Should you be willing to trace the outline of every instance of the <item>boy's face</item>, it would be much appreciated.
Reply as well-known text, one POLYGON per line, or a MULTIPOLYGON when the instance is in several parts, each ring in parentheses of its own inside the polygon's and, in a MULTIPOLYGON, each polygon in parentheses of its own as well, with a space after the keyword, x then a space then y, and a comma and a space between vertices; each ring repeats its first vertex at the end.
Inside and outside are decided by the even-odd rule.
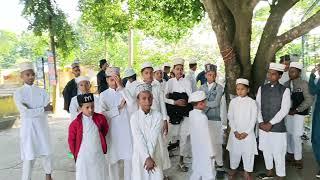
POLYGON ((24 82, 25 84, 32 85, 34 83, 35 77, 35 73, 31 68, 30 70, 26 70, 22 72, 21 73, 21 78, 24 82))
POLYGON ((147 83, 151 83, 153 80, 153 68, 144 68, 142 72, 141 72, 143 80, 143 81, 147 83))
POLYGON ((163 79, 163 75, 162 71, 158 71, 154 72, 155 79, 159 81, 161 81, 163 79))
POLYGON ((267 76, 269 81, 274 82, 272 83, 278 82, 281 77, 281 76, 278 71, 271 69, 269 69, 268 72, 267 76))
POLYGON ((285 70, 283 71, 287 72, 289 68, 290 64, 290 61, 283 61, 282 64, 285 65, 285 70))
POLYGON ((72 75, 73 73, 75 77, 79 77, 81 72, 80 69, 80 68, 81 67, 77 66, 73 68, 72 69, 72 75))
POLYGON ((152 105, 153 97, 151 93, 152 92, 146 91, 142 92, 141 92, 138 97, 138 103, 140 107, 144 110, 150 110, 152 105))
POLYGON ((191 68, 190 69, 194 71, 198 70, 197 69, 197 64, 191 68))
POLYGON ((88 81, 82 81, 78 83, 78 87, 81 93, 89 93, 90 91, 90 82, 88 81))
POLYGON ((289 69, 289 76, 291 80, 292 80, 296 79, 300 77, 300 71, 296 68, 292 67, 290 68, 289 69))
POLYGON ((236 91, 238 96, 243 97, 247 96, 248 92, 249 92, 249 88, 246 86, 242 84, 237 84, 236 87, 236 91))
POLYGON ((170 73, 170 67, 166 66, 164 67, 164 71, 166 74, 170 73))
POLYGON ((108 84, 109 87, 113 89, 117 89, 117 86, 115 78, 112 76, 108 77, 107 76, 106 80, 108 84))
POLYGON ((216 72, 212 71, 207 71, 209 72, 206 72, 205 76, 207 80, 208 83, 212 83, 215 82, 216 78, 216 72))
POLYGON ((83 103, 82 107, 80 107, 80 109, 83 114, 84 115, 89 117, 93 115, 94 111, 94 102, 90 102, 88 103, 83 103))
POLYGON ((205 110, 207 105, 206 100, 205 100, 198 102, 196 106, 197 109, 201 110, 205 110))
POLYGON ((176 78, 179 79, 183 76, 183 73, 184 69, 183 65, 175 65, 174 70, 173 68, 173 72, 176 78))

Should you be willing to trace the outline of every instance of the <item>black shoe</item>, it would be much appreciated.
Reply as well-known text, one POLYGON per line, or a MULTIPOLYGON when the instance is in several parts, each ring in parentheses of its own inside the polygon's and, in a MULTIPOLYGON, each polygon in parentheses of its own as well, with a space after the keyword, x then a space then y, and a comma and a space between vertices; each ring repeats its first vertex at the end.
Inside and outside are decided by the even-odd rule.
POLYGON ((317 175, 316 173, 316 178, 320 179, 320 171, 318 171, 317 175))

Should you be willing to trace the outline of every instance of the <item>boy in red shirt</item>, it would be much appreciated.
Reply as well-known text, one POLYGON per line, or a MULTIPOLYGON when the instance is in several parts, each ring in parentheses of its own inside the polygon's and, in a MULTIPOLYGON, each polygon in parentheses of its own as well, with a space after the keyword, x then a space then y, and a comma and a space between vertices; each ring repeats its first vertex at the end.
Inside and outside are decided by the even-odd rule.
POLYGON ((108 124, 106 118, 102 115, 94 112, 94 98, 92 92, 87 94, 82 94, 77 96, 77 100, 79 104, 81 112, 74 121, 70 124, 68 141, 70 150, 74 156, 76 163, 76 180, 106 180, 107 176, 107 169, 106 160, 104 155, 107 151, 107 146, 105 137, 108 131, 108 124))

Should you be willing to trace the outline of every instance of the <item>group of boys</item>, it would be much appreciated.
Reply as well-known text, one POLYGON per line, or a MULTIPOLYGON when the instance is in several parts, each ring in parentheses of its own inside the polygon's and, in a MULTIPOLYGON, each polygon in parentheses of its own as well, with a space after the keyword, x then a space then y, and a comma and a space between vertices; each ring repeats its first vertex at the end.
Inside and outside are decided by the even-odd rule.
MULTIPOLYGON (((195 73, 197 66, 197 61, 193 60, 189 62, 190 73, 185 76, 184 71, 185 60, 177 57, 173 62, 172 71, 175 77, 166 79, 164 75, 170 71, 170 65, 165 63, 164 68, 155 67, 149 62, 143 63, 140 70, 142 81, 137 81, 137 75, 132 68, 125 70, 125 76, 128 80, 124 86, 120 76, 120 69, 116 67, 107 67, 105 74, 108 88, 98 95, 90 94, 90 79, 85 76, 78 76, 75 80, 77 87, 77 96, 71 98, 69 109, 71 120, 68 137, 69 148, 75 160, 77 180, 104 180, 108 179, 117 180, 121 177, 126 180, 159 180, 168 179, 166 171, 171 165, 167 146, 169 142, 178 144, 180 157, 178 165, 180 171, 186 172, 190 170, 184 161, 186 157, 192 157, 192 173, 189 179, 194 180, 206 179, 211 180, 223 177, 223 135, 220 112, 220 106, 224 91, 223 86, 216 82, 217 66, 210 63, 205 63, 205 75, 206 81, 198 88, 195 73)), ((298 63, 291 63, 289 70, 290 80, 283 85, 278 82, 285 68, 282 64, 270 63, 268 74, 268 82, 260 87, 257 94, 256 101, 248 97, 249 89, 249 83, 248 79, 239 78, 236 82, 237 97, 233 98, 230 103, 228 113, 230 132, 227 146, 230 156, 230 168, 229 179, 235 179, 239 164, 242 158, 246 179, 251 180, 257 146, 255 131, 256 124, 259 128, 259 149, 263 152, 267 173, 258 176, 262 179, 274 178, 273 162, 275 162, 276 175, 278 179, 283 179, 285 174, 286 155, 288 151, 288 160, 294 163, 298 168, 302 168, 302 144, 300 136, 303 131, 303 119, 312 103, 312 97, 309 92, 307 82, 300 79, 302 65, 298 63)), ((21 157, 23 161, 23 180, 30 180, 32 167, 36 158, 42 157, 47 180, 51 180, 52 162, 47 113, 53 110, 45 90, 39 88, 34 85, 35 74, 32 63, 22 63, 20 68, 21 76, 24 82, 24 86, 17 90, 14 97, 22 118, 21 139, 21 157)))

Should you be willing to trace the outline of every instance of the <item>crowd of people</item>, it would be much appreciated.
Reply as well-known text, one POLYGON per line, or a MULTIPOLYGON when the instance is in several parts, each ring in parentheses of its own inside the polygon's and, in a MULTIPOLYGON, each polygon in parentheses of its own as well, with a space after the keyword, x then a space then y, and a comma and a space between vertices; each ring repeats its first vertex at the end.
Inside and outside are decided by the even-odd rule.
MULTIPOLYGON (((302 79, 303 65, 298 62, 292 62, 286 57, 281 57, 281 63, 270 63, 265 84, 261 85, 254 99, 248 96, 250 88, 249 79, 241 78, 236 80, 236 96, 233 96, 226 111, 224 85, 217 82, 217 66, 209 62, 205 63, 204 70, 196 76, 198 61, 189 60, 189 72, 185 74, 185 59, 175 58, 172 65, 166 62, 162 67, 155 67, 149 62, 143 63, 138 74, 131 68, 125 69, 123 79, 120 75, 120 68, 111 66, 105 59, 100 60, 100 71, 97 75, 98 93, 90 92, 91 83, 89 77, 82 76, 79 63, 72 64, 72 72, 75 78, 68 82, 63 91, 64 109, 70 113, 70 123, 68 135, 69 148, 75 160, 76 180, 160 180, 169 179, 167 170, 176 165, 181 172, 191 172, 190 180, 212 180, 226 176, 231 180, 241 175, 237 172, 242 159, 245 180, 253 179, 255 157, 260 149, 263 155, 267 173, 257 175, 261 179, 275 178, 282 179, 286 176, 286 164, 294 165, 297 169, 303 169, 302 156, 302 137, 304 130, 304 120, 312 106, 313 126, 311 139, 316 159, 320 166, 320 64, 312 70, 309 82, 302 79), (226 175, 223 154, 223 121, 228 118, 228 139, 226 148, 229 153, 230 170, 226 175), (177 149, 180 157, 177 165, 171 163, 170 159, 177 149), (191 168, 184 162, 187 157, 193 158, 191 168), (139 74, 142 80, 136 79, 139 74), (318 97, 314 103, 314 96, 318 97)), ((34 85, 35 73, 32 63, 26 62, 20 64, 21 77, 25 84, 15 92, 14 98, 21 116, 20 145, 23 164, 22 180, 30 180, 33 166, 36 158, 42 158, 47 180, 52 180, 52 150, 47 115, 53 109, 45 90, 34 85)), ((320 172, 315 176, 320 179, 320 172)))

